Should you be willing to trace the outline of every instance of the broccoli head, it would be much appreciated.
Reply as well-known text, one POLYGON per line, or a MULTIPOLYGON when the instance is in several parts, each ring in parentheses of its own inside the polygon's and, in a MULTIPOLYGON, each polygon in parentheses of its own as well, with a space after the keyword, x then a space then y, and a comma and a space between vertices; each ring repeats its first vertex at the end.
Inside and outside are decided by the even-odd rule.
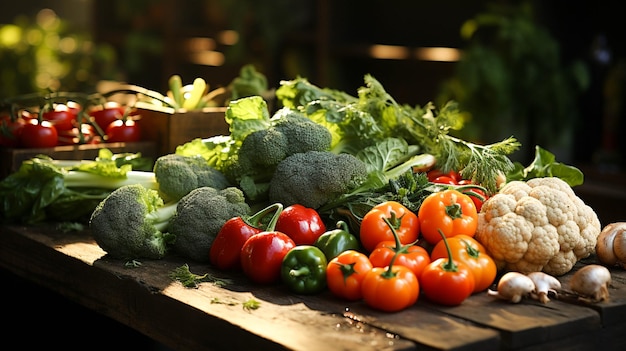
POLYGON ((239 189, 234 187, 229 187, 220 190, 209 187, 201 187, 193 190, 179 201, 175 215, 171 220, 168 228, 170 234, 175 235, 173 250, 185 257, 200 262, 205 262, 209 260, 209 251, 214 239, 225 222, 231 218, 249 215, 250 207, 245 201, 244 193, 239 189))
POLYGON ((206 186, 218 189, 223 189, 230 185, 229 181, 223 173, 209 165, 205 159, 200 156, 184 156, 176 154, 168 154, 158 158, 155 162, 153 171, 161 193, 167 200, 177 201, 194 189, 201 187, 206 186))
POLYGON ((99 203, 90 217, 89 225, 96 243, 112 257, 120 259, 134 259, 138 258, 159 259, 164 256, 172 238, 165 231, 170 219, 174 216, 176 209, 176 204, 165 204, 157 191, 137 184, 123 186, 115 190, 99 203))
POLYGON ((244 164, 249 172, 253 171, 253 167, 261 167, 270 166, 274 167, 288 155, 289 143, 287 136, 279 130, 275 128, 269 128, 255 131, 249 134, 243 141, 239 151, 239 163, 247 162, 249 165, 244 164))
POLYGON ((255 171, 255 166, 260 173, 264 173, 266 167, 274 168, 278 163, 288 156, 297 153, 309 151, 326 151, 330 149, 332 138, 330 131, 324 126, 316 123, 297 111, 283 108, 272 117, 272 125, 268 128, 255 131, 251 133, 243 140, 238 153, 240 162, 249 162, 253 168, 249 171, 255 171))
POLYGON ((274 128, 287 137, 288 148, 286 151, 287 156, 296 153, 300 153, 310 151, 326 151, 330 150, 332 139, 332 135, 328 128, 313 121, 298 111, 291 109, 284 108, 276 112, 272 119, 275 120, 274 128))
POLYGON ((364 162, 350 154, 336 154, 329 151, 310 151, 302 153, 297 153, 287 157, 278 164, 269 185, 269 200, 274 203, 278 202, 286 206, 297 204, 316 209, 338 196, 348 192, 361 184, 368 176, 367 168, 364 162))

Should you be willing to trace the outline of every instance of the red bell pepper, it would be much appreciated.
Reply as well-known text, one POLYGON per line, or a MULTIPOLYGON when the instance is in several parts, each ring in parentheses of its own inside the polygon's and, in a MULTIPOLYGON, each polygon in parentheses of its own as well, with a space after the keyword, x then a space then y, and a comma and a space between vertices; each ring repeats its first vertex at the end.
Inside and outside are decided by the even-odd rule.
POLYGON ((276 224, 276 230, 286 234, 298 245, 314 245, 317 238, 326 232, 326 227, 318 212, 314 208, 309 208, 299 204, 295 204, 285 208, 280 215, 276 224))
POLYGON ((265 208, 249 217, 234 217, 225 222, 218 233, 211 246, 209 254, 210 262, 219 269, 226 270, 241 270, 241 249, 248 238, 265 230, 266 223, 263 223, 263 219, 266 215, 276 213, 276 211, 282 211, 282 204, 276 203, 265 208))

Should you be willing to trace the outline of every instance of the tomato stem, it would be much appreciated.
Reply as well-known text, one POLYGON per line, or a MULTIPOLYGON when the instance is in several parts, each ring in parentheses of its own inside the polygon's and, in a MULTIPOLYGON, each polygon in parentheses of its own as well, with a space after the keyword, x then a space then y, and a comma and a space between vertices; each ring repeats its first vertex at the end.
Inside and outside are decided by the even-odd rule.
POLYGON ((337 262, 333 264, 338 265, 343 277, 344 282, 344 284, 348 277, 352 276, 352 275, 357 273, 357 272, 354 267, 356 264, 356 262, 348 263, 341 263, 337 262))
POLYGON ((462 218, 463 213, 462 208, 460 204, 456 202, 452 203, 454 204, 446 205, 446 213, 450 218, 455 219, 462 218))
MULTIPOLYGON (((394 254, 387 268, 381 275, 384 279, 393 279, 397 274, 392 271, 392 267, 396 259, 400 253, 400 249, 403 247, 401 243, 395 227, 394 225, 388 217, 383 217, 383 219, 387 225, 390 229, 394 237, 396 245, 396 249, 394 250, 394 254)), ((395 212, 391 211, 391 215, 392 221, 395 217, 395 212)), ((400 220, 401 222, 401 217, 400 220)))
POLYGON ((442 269, 447 272, 457 272, 458 270, 458 266, 454 263, 452 253, 446 238, 445 234, 438 227, 438 231, 441 236, 447 251, 448 259, 445 263, 442 264, 442 269))
POLYGON ((466 251, 470 257, 474 258, 478 258, 480 255, 480 251, 472 246, 467 240, 462 240, 466 247, 466 251))

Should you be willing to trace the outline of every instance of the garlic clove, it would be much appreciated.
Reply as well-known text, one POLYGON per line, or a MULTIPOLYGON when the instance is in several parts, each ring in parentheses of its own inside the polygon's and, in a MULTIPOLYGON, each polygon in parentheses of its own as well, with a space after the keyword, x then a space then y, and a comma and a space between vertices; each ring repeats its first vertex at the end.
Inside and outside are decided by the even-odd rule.
POLYGON ((626 223, 622 222, 614 222, 616 223, 611 223, 605 226, 600 233, 597 238, 596 249, 596 254, 600 262, 606 265, 611 266, 615 265, 618 260, 614 250, 614 243, 616 235, 625 229, 622 228, 626 228, 626 223))
POLYGON ((604 301, 609 299, 609 293, 608 288, 611 281, 611 275, 609 270, 604 266, 595 264, 591 264, 583 267, 574 273, 569 283, 572 291, 579 294, 579 300, 587 302, 597 302, 604 301))
POLYGON ((489 289, 487 291, 488 295, 496 298, 509 301, 513 303, 519 303, 523 298, 528 296, 534 290, 535 286, 532 280, 527 276, 518 272, 506 272, 500 279, 497 285, 497 291, 489 289))
POLYGON ((546 303, 550 301, 549 294, 557 295, 557 290, 561 288, 561 284, 559 280, 553 276, 550 275, 543 272, 531 272, 526 275, 533 281, 534 287, 533 291, 530 293, 530 297, 543 303, 546 303))
POLYGON ((617 264, 624 269, 624 265, 626 265, 626 225, 624 225, 615 235, 613 243, 613 250, 617 259, 617 264))

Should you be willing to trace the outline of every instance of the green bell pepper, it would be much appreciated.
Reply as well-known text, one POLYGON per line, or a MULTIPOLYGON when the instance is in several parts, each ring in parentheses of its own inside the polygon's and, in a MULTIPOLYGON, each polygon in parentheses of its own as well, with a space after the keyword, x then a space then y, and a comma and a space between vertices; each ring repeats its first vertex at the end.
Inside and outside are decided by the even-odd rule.
POLYGON ((325 232, 315 241, 314 246, 320 248, 325 255, 327 260, 329 261, 343 252, 350 249, 359 251, 360 247, 359 240, 352 234, 349 231, 347 223, 343 221, 338 221, 336 229, 325 232))
POLYGON ((312 245, 298 245, 287 252, 282 262, 281 269, 281 277, 284 284, 292 291, 298 294, 312 294, 320 292, 326 287, 326 275, 327 261, 324 253, 318 248, 312 245))

